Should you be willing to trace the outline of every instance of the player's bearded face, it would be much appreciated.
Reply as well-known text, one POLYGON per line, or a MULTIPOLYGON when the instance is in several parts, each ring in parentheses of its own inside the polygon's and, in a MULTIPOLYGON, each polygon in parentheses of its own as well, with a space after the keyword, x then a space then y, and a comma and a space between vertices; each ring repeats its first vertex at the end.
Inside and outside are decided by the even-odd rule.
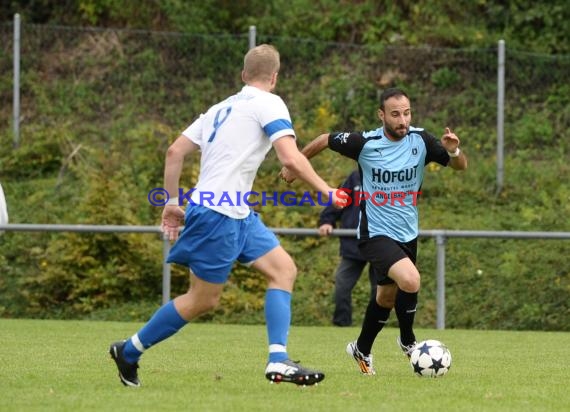
POLYGON ((386 100, 384 111, 381 111, 381 120, 383 121, 385 133, 390 137, 398 140, 403 138, 408 133, 411 121, 411 112, 409 100, 403 96, 386 100))
POLYGON ((397 139, 401 139, 408 133, 409 125, 401 124, 397 124, 393 126, 391 125, 385 124, 384 127, 385 132, 391 137, 397 139))

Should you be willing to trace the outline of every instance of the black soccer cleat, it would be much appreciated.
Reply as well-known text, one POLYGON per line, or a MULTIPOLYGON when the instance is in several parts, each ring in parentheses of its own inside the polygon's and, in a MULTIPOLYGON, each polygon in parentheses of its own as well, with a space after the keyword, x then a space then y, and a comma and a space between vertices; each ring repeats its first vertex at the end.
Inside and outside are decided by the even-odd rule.
POLYGON ((309 386, 317 384, 323 380, 325 376, 322 372, 312 370, 305 368, 297 363, 288 359, 280 362, 272 362, 268 363, 265 372, 266 378, 272 382, 270 383, 279 383, 284 382, 293 383, 300 386, 309 386))
POLYGON ((116 343, 111 344, 109 351, 112 358, 115 362, 119 373, 119 377, 124 386, 137 387, 141 386, 141 384, 138 377, 137 370, 139 367, 138 362, 133 364, 126 361, 123 356, 123 352, 124 346, 126 341, 114 342, 116 343))

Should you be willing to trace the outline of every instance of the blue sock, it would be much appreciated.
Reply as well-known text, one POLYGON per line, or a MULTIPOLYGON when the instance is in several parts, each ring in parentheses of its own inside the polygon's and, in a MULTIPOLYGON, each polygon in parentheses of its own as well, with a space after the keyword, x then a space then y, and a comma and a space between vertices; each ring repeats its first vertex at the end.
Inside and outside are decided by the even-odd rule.
POLYGON ((137 362, 143 352, 150 347, 171 336, 188 323, 182 318, 176 309, 173 301, 169 301, 155 312, 151 319, 147 322, 139 332, 126 341, 123 351, 126 362, 133 363, 137 362))
POLYGON ((275 289, 268 289, 265 298, 265 314, 269 345, 269 362, 279 362, 288 359, 288 356, 286 348, 289 329, 291 321, 291 293, 283 290, 275 289))

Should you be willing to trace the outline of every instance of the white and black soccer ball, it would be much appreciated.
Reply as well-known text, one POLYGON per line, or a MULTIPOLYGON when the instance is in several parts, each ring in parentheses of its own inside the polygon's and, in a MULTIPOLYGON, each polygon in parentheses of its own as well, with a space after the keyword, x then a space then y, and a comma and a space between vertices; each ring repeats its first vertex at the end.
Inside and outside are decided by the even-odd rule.
POLYGON ((434 378, 444 376, 449 370, 451 366, 452 360, 451 354, 449 350, 441 341, 431 339, 433 340, 427 340, 417 343, 412 352, 410 358, 410 364, 415 374, 421 377, 432 377, 434 378))

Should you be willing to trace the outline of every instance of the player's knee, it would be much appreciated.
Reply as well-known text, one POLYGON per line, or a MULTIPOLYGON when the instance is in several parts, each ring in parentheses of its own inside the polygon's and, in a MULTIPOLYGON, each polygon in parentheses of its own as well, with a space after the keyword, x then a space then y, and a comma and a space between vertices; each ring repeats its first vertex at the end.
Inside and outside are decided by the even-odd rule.
POLYGON ((376 300, 378 305, 384 308, 390 309, 394 308, 395 303, 395 299, 391 297, 381 296, 377 296, 376 300))
POLYGON ((297 268, 292 260, 288 262, 278 266, 272 267, 271 270, 266 271, 265 274, 270 288, 274 288, 286 290, 292 290, 294 285, 297 274, 297 268))
POLYGON ((291 260, 289 263, 282 268, 281 275, 283 279, 289 282, 294 282, 297 276, 298 272, 298 270, 296 264, 291 260))
POLYGON ((389 285, 391 286, 382 286, 380 287, 376 297, 376 301, 379 306, 389 309, 394 308, 397 290, 396 286, 389 285))
POLYGON ((398 287, 402 290, 409 293, 415 293, 419 291, 420 287, 420 278, 419 273, 412 273, 408 276, 404 277, 398 282, 398 287))

